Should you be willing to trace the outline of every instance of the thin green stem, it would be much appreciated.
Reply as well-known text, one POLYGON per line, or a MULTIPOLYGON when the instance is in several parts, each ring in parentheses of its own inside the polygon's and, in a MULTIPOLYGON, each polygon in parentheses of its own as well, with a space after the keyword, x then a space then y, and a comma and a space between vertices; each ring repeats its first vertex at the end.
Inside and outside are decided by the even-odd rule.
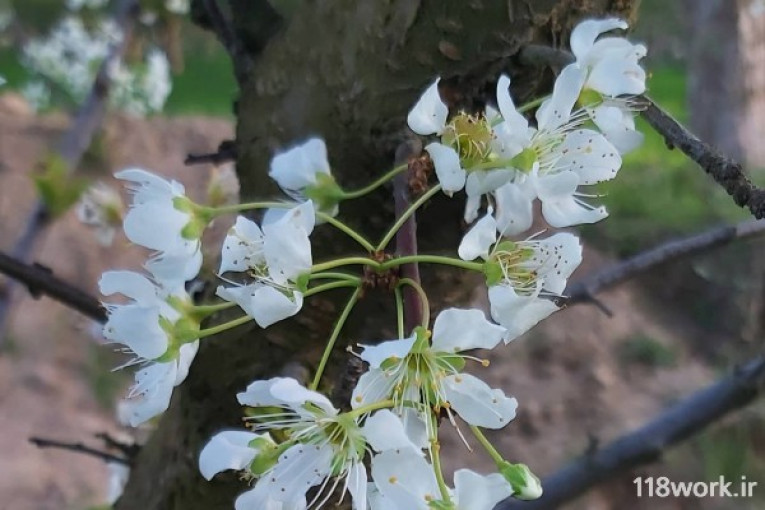
POLYGON ((542 103, 551 96, 544 96, 526 103, 517 108, 517 112, 523 113, 536 107, 542 104, 542 103))
POLYGON ((374 251, 373 245, 362 235, 343 222, 323 212, 316 212, 317 218, 318 218, 333 226, 354 240, 368 252, 374 251))
POLYGON ((337 339, 346 321, 359 298, 361 293, 361 287, 356 287, 334 327, 326 346, 312 382, 309 389, 313 390, 317 389, 323 373, 337 339))
POLYGON ((394 168, 376 180, 364 187, 356 190, 348 191, 343 191, 342 199, 351 199, 358 198, 367 194, 384 184, 400 173, 408 168, 408 164, 404 164, 394 168))
POLYGON ((472 425, 469 427, 476 438, 482 446, 487 452, 497 465, 501 464, 505 460, 502 456, 491 443, 482 432, 479 427, 472 425))
POLYGON ((344 414, 352 418, 354 418, 373 411, 381 409, 390 408, 395 406, 394 400, 383 400, 354 409, 344 414))
POLYGON ((397 326, 398 338, 404 338, 405 333, 404 326, 404 315, 403 298, 402 293, 399 287, 394 288, 394 293, 396 308, 397 322, 397 326))
POLYGON ((403 278, 398 281, 398 286, 404 285, 408 285, 416 291, 422 304, 423 309, 422 326, 427 329, 430 322, 430 310, 428 298, 426 293, 420 284, 411 278, 403 278))
POLYGON ((409 263, 429 263, 447 265, 475 271, 483 271, 484 263, 466 261, 456 258, 434 255, 419 254, 417 255, 411 255, 396 257, 382 263, 380 269, 383 270, 409 263))
POLYGON ((429 412, 429 419, 432 423, 430 428, 433 432, 433 436, 429 437, 430 443, 430 454, 434 471, 443 502, 450 504, 451 500, 447 484, 445 482, 440 459, 440 443, 438 442, 437 431, 437 425, 434 413, 429 412))
POLYGON ((356 282, 361 281, 359 277, 349 274, 341 272, 321 272, 308 275, 309 280, 322 279, 331 279, 352 281, 356 282))
POLYGON ((441 190, 441 185, 437 184, 421 196, 407 208, 407 210, 400 216, 381 241, 376 248, 376 251, 383 251, 385 248, 404 224, 416 211, 420 207, 441 190))
POLYGON ((220 303, 204 305, 194 305, 189 308, 189 312, 196 317, 202 319, 207 317, 217 312, 225 310, 230 308, 236 305, 236 303, 232 302, 225 301, 220 303))
POLYGON ((360 284, 359 282, 343 280, 344 281, 337 281, 321 285, 308 289, 302 296, 307 297, 314 295, 327 291, 339 288, 354 287, 359 288, 360 284))
POLYGON ((311 273, 317 273, 340 267, 351 265, 359 265, 370 266, 376 269, 380 269, 380 263, 372 259, 364 257, 345 257, 313 265, 311 269, 311 273))
POLYGON ((214 335, 241 325, 245 324, 254 319, 248 315, 245 315, 238 318, 228 322, 224 323, 208 328, 200 330, 197 336, 198 338, 202 338, 214 335))

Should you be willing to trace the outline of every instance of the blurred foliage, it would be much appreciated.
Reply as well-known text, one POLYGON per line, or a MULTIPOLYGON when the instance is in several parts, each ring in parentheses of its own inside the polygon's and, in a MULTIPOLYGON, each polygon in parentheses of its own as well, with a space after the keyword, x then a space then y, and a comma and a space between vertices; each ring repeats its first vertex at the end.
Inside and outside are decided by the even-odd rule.
POLYGON ((675 366, 677 362, 677 354, 672 348, 645 334, 637 334, 629 337, 619 344, 618 349, 618 355, 620 360, 626 364, 639 364, 654 368, 666 368, 675 366))

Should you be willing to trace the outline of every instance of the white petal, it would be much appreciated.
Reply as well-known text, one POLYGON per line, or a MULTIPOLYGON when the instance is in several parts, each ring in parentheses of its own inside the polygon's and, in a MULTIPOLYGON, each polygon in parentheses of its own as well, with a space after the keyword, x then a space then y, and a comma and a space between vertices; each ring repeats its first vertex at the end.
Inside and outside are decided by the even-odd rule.
POLYGON ((503 285, 496 285, 489 288, 488 292, 490 301, 492 318, 507 330, 504 340, 507 343, 528 331, 543 319, 559 309, 552 301, 534 296, 519 296, 511 287, 503 285))
POLYGON ((434 142, 426 146, 425 149, 429 154, 433 161, 438 180, 442 187, 444 192, 448 195, 460 190, 465 186, 466 176, 465 170, 461 168, 459 156, 455 150, 439 143, 434 142))
POLYGON ((604 207, 592 208, 574 197, 579 180, 578 175, 570 170, 556 174, 540 177, 537 181, 537 192, 542 204, 542 212, 545 219, 550 225, 559 228, 586 223, 594 223, 605 218, 607 214, 604 207))
POLYGON ((250 268, 261 264, 265 262, 262 252, 263 248, 263 233, 256 223, 242 216, 238 216, 235 224, 229 232, 224 241, 221 253, 221 263, 219 272, 224 273, 228 271, 242 272, 250 268))
POLYGON ((220 432, 211 438, 201 451, 199 459, 199 468, 202 475, 205 479, 210 480, 218 473, 227 470, 246 470, 259 451, 249 446, 250 441, 264 436, 250 432, 234 430, 220 432))
POLYGON ((400 359, 406 356, 410 351, 416 340, 416 335, 412 335, 411 337, 404 339, 391 340, 382 342, 376 345, 366 345, 360 344, 364 349, 360 356, 362 360, 366 361, 373 368, 379 368, 382 363, 387 359, 392 358, 400 359))
POLYGON ((552 131, 568 121, 571 115, 571 112, 578 98, 584 84, 586 73, 582 68, 575 64, 570 64, 563 69, 556 80, 550 100, 546 102, 537 110, 536 115, 539 130, 544 129, 548 131, 552 131))
POLYGON ((517 402, 515 398, 507 397, 502 390, 490 388, 487 384, 471 374, 463 373, 448 376, 443 379, 443 385, 446 397, 453 408, 463 420, 472 425, 488 428, 497 429, 504 427, 515 417, 517 402))
POLYGON ((612 144, 616 147, 621 154, 625 154, 639 147, 642 143, 644 139, 644 134, 634 128, 634 120, 631 113, 615 106, 608 106, 602 105, 591 110, 591 116, 593 121, 608 140, 612 144))
POLYGON ((472 223, 477 217, 481 204, 482 195, 475 195, 471 196, 469 195, 466 200, 465 207, 464 217, 464 221, 468 224, 472 223))
POLYGON ((168 363, 153 363, 137 371, 135 375, 136 384, 131 390, 131 398, 125 404, 125 413, 131 426, 135 427, 165 411, 169 405, 176 375, 176 363, 170 362, 168 363))
POLYGON ((458 253, 461 259, 468 261, 481 257, 485 259, 488 258, 488 254, 491 247, 497 240, 497 225, 490 208, 489 212, 470 229, 463 238, 458 248, 458 253))
POLYGON ((177 372, 174 384, 176 386, 180 384, 184 381, 188 374, 189 369, 198 351, 199 345, 199 339, 193 342, 185 343, 180 346, 178 359, 176 360, 177 364, 177 372))
POLYGON ((313 228, 315 213, 311 201, 292 209, 283 217, 275 223, 264 225, 263 230, 265 237, 263 249, 270 275, 278 282, 293 281, 300 275, 309 272, 312 264, 311 244, 309 234, 305 227, 308 223, 313 228))
POLYGON ((174 208, 172 202, 151 201, 146 203, 137 205, 131 208, 125 216, 123 227, 126 236, 131 242, 151 249, 170 252, 182 250, 182 246, 185 240, 181 235, 181 231, 189 223, 189 215, 174 208))
POLYGON ((316 183, 318 174, 330 175, 330 169, 325 142, 319 138, 312 138, 302 144, 274 156, 271 162, 269 174, 279 185, 283 190, 299 190, 316 183))
POLYGON ((415 510, 426 510, 430 508, 427 502, 440 499, 440 492, 434 475, 432 466, 420 455, 407 448, 406 450, 389 450, 372 457, 372 477, 378 489, 385 499, 390 501, 391 506, 398 509, 415 510))
POLYGON ((130 474, 130 467, 124 463, 111 461, 107 461, 107 468, 109 472, 109 486, 107 498, 107 503, 112 506, 121 496, 130 474))
POLYGON ((255 484, 254 488, 241 494, 235 501, 235 510, 306 510, 306 497, 297 497, 292 501, 288 503, 278 501, 270 497, 269 488, 266 483, 260 482, 255 484))
POLYGON ((487 171, 478 170, 469 173, 466 180, 465 190, 468 196, 479 196, 495 190, 508 182, 514 176, 515 172, 508 169, 498 169, 487 171))
POLYGON ((582 261, 582 249, 580 241, 575 235, 568 233, 558 233, 548 238, 534 241, 536 245, 532 257, 523 266, 536 272, 537 276, 543 280, 543 289, 556 294, 560 294, 564 291, 567 280, 582 261))
POLYGON ((135 272, 129 271, 107 271, 102 274, 98 284, 100 293, 107 296, 118 293, 147 305, 153 304, 157 299, 155 285, 145 276, 135 272))
POLYGON ((154 256, 147 260, 145 267, 154 277, 158 281, 162 283, 163 287, 181 290, 184 288, 184 282, 194 279, 199 273, 203 260, 200 241, 196 240, 194 241, 185 241, 185 246, 184 251, 177 253, 173 253, 165 252, 154 256))
POLYGON ((171 197, 185 194, 184 186, 176 181, 168 181, 155 174, 139 168, 130 168, 118 172, 114 174, 116 178, 133 182, 139 186, 127 185, 133 194, 133 203, 142 203, 152 200, 169 200, 171 197))
POLYGON ((257 284, 226 288, 219 286, 215 294, 228 301, 235 302, 249 315, 253 318, 261 328, 266 328, 275 323, 292 316, 298 313, 302 307, 303 301, 302 293, 294 291, 291 298, 273 287, 257 284))
POLYGON ((494 473, 487 476, 483 476, 467 469, 459 469, 454 473, 455 495, 458 510, 477 510, 482 509, 491 510, 501 501, 510 496, 513 492, 512 486, 498 473, 494 473))
POLYGON ((497 83, 497 104, 503 119, 507 124, 507 127, 514 131, 523 131, 528 125, 528 123, 523 115, 517 111, 509 91, 511 81, 509 76, 502 74, 497 83))
POLYGON ((105 338, 125 345, 140 358, 149 360, 157 358, 163 355, 167 349, 168 343, 167 335, 159 325, 159 308, 155 306, 125 305, 110 306, 109 318, 103 329, 103 334, 105 338))
POLYGON ((586 20, 579 23, 574 29, 571 34, 570 41, 570 45, 572 52, 578 60, 585 58, 600 34, 616 29, 624 29, 628 28, 628 24, 623 20, 616 18, 607 18, 600 20, 586 20))
POLYGON ((645 92, 646 73, 635 59, 627 58, 621 55, 610 55, 598 61, 591 71, 587 80, 587 87, 607 96, 614 97, 625 94, 636 95, 645 92))
POLYGON ((402 420, 391 411, 385 409, 376 412, 367 418, 362 428, 364 436, 368 444, 377 452, 381 452, 386 450, 410 448, 418 453, 421 450, 411 440, 408 436, 402 420))
POLYGON ((481 310, 475 309, 464 309, 450 308, 439 313, 434 323, 432 349, 436 351, 453 353, 473 349, 493 349, 502 339, 505 329, 488 321, 481 310))
POLYGON ((310 488, 323 482, 330 473, 333 456, 333 447, 327 444, 322 446, 312 445, 296 444, 285 451, 280 457, 276 464, 257 484, 265 483, 270 497, 276 500, 293 504, 297 500, 304 498, 306 493, 310 488))
POLYGON ((351 494, 354 510, 368 510, 367 499, 367 476, 366 469, 363 462, 355 462, 350 468, 347 477, 347 481, 348 489, 351 494))
POLYGON ((295 410, 301 412, 305 403, 309 402, 317 406, 323 410, 329 415, 335 415, 339 412, 334 407, 327 397, 317 392, 309 390, 292 378, 277 378, 270 387, 270 392, 274 398, 295 410))
POLYGON ((555 153, 561 155, 556 164, 556 168, 561 171, 574 171, 579 177, 578 185, 589 185, 613 179, 621 167, 622 160, 618 150, 601 134, 595 131, 587 129, 579 129, 568 134, 560 145, 555 149, 555 153))
POLYGON ((411 130, 420 135, 441 134, 446 124, 446 120, 448 115, 448 108, 441 99, 438 90, 438 84, 441 79, 436 79, 422 95, 414 107, 409 113, 407 118, 407 122, 411 130))
POLYGON ((240 404, 255 407, 275 406, 280 407, 285 403, 280 399, 276 398, 271 392, 271 387, 283 378, 273 378, 268 380, 257 380, 247 386, 246 390, 237 394, 237 399, 240 404))
POLYGON ((373 368, 361 375, 352 394, 351 405, 354 409, 360 407, 384 400, 388 399, 392 392, 395 381, 392 377, 388 376, 383 370, 373 368))
POLYGON ((533 220, 533 201, 536 197, 533 188, 522 183, 509 183, 496 190, 494 194, 497 208, 496 219, 497 231, 503 236, 508 236, 518 234, 527 230, 531 227, 533 220))

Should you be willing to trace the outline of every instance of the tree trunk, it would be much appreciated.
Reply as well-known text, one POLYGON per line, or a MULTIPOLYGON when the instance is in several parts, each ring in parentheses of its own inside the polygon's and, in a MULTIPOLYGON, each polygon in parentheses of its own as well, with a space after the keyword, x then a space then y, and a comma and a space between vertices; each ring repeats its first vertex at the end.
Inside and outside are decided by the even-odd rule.
MULTIPOLYGON (((514 57, 523 45, 532 42, 561 46, 567 40, 571 27, 584 16, 608 13, 629 18, 635 0, 547 0, 543 1, 431 0, 334 0, 299 2, 293 13, 277 13, 269 6, 283 3, 255 1, 227 0, 235 15, 235 30, 252 65, 239 61, 241 92, 237 107, 237 169, 242 185, 242 199, 276 196, 277 190, 266 174, 273 151, 315 134, 326 138, 334 175, 345 189, 353 189, 392 167, 396 146, 405 134, 405 116, 423 89, 439 75, 445 78, 445 90, 453 107, 477 109, 493 96, 496 79, 502 71, 513 75, 515 96, 520 103, 551 83, 551 72, 520 68, 514 57), (273 22, 259 33, 252 30, 263 19, 255 17, 263 5, 273 22)), ((300 315, 263 331, 243 328, 203 342, 187 379, 175 392, 170 407, 135 462, 131 478, 116 509, 166 510, 229 509, 246 486, 235 474, 223 475, 208 483, 198 474, 197 457, 206 439, 223 428, 241 427, 242 411, 234 396, 253 380, 267 378, 297 364, 313 368, 348 292, 339 290, 328 297, 310 297, 300 315)), ((342 344, 393 337, 392 298, 372 291, 351 316, 326 380, 337 381, 348 361, 342 344)), ((461 234, 462 199, 437 198, 418 218, 421 251, 455 251, 461 234)), ((393 222, 393 202, 390 190, 382 190, 365 199, 341 204, 341 215, 348 223, 375 238, 393 222)), ((447 272, 423 271, 423 281, 437 308, 468 298, 463 277, 447 272)), ((359 253, 358 248, 328 226, 320 226, 312 237, 315 261, 339 254, 359 253)), ((208 0, 195 0, 193 10, 201 25, 212 26, 203 9, 208 0)))

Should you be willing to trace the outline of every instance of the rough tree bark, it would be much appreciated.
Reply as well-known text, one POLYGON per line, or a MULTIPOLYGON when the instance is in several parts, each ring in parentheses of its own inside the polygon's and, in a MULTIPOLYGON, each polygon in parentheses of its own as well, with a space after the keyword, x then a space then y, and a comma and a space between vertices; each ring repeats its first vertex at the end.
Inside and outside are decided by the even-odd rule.
MULTIPOLYGON (((277 190, 266 175, 273 151, 313 134, 326 138, 334 174, 344 187, 352 189, 393 166, 395 148, 402 136, 406 113, 424 88, 438 75, 445 77, 443 93, 454 107, 479 108, 492 95, 498 73, 509 72, 514 78, 514 94, 521 102, 552 81, 548 71, 521 68, 515 57, 521 46, 530 42, 562 46, 574 24, 584 16, 608 13, 630 18, 638 0, 387 0, 347 0, 301 1, 286 17, 261 0, 226 0, 224 12, 235 13, 233 28, 248 61, 235 63, 242 91, 236 107, 238 167, 243 199, 275 195, 277 190), (273 20, 261 33, 252 28, 263 25, 263 14, 273 20)), ((309 298, 300 316, 263 331, 244 328, 204 342, 185 383, 176 389, 171 405, 135 462, 132 475, 117 509, 165 510, 229 509, 245 485, 233 474, 206 483, 197 472, 197 454, 210 435, 225 427, 241 427, 241 409, 234 396, 253 380, 270 377, 296 364, 312 367, 348 292, 338 291, 328 297, 309 298)), ((455 251, 461 231, 461 200, 438 197, 418 218, 421 251, 455 251)), ((342 341, 392 337, 392 299, 369 292, 345 328, 342 341)), ((342 204, 341 213, 351 224, 374 237, 392 222, 393 202, 389 188, 360 201, 342 204)), ((423 283, 437 298, 436 307, 467 298, 460 276, 424 270, 423 283)), ((313 237, 316 261, 332 255, 357 252, 358 248, 325 225, 313 237)), ((326 380, 337 381, 348 361, 341 344, 326 380)), ((193 0, 193 15, 202 26, 215 26, 204 10, 211 0, 193 0)))

